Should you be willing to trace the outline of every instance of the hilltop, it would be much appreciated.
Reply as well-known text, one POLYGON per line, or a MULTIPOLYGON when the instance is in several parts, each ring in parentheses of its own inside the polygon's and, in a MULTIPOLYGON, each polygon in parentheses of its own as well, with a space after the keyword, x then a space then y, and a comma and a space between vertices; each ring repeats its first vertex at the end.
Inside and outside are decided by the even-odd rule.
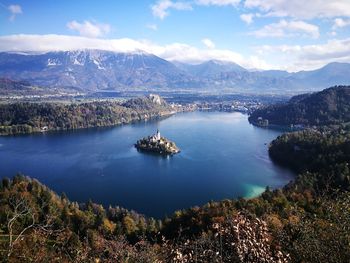
POLYGON ((289 102, 284 104, 273 105, 254 111, 249 118, 249 121, 255 123, 258 121, 259 117, 263 119, 268 120, 269 124, 284 125, 301 125, 305 126, 338 124, 350 121, 350 86, 336 86, 316 93, 300 95, 291 98, 289 102))

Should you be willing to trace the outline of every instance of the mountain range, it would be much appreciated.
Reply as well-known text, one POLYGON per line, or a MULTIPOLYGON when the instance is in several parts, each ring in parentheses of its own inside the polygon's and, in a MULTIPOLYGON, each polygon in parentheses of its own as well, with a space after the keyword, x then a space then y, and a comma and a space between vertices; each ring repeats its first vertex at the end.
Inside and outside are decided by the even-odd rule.
POLYGON ((175 61, 171 62, 151 54, 141 51, 126 53, 98 50, 78 50, 74 51, 60 51, 43 53, 25 52, 0 52, 0 77, 14 80, 27 81, 35 85, 50 87, 75 87, 86 91, 109 90, 125 91, 144 90, 150 91, 165 90, 207 90, 221 92, 225 92, 290 93, 297 93, 321 90, 329 86, 350 84, 350 63, 331 63, 317 70, 292 73, 277 70, 257 71, 248 70, 235 63, 223 61, 213 60, 194 65, 175 61))

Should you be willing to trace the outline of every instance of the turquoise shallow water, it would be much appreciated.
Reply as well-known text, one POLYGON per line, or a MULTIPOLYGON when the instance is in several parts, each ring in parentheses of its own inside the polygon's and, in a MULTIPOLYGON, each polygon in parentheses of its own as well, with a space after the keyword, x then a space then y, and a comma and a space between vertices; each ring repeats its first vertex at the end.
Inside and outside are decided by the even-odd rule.
POLYGON ((17 171, 36 178, 58 193, 65 192, 71 200, 82 202, 91 199, 96 202, 106 205, 119 205, 152 216, 161 217, 176 210, 206 203, 211 200, 220 200, 225 198, 250 197, 260 194, 268 184, 273 188, 282 186, 292 179, 292 173, 273 164, 269 158, 267 150, 267 144, 282 132, 251 126, 247 120, 247 116, 239 113, 205 112, 195 112, 175 115, 163 120, 144 122, 112 128, 104 128, 0 138, 0 176, 13 176, 17 171), (140 138, 153 133, 159 128, 162 135, 175 142, 181 150, 180 154, 166 158, 156 155, 139 153, 132 145, 140 138))

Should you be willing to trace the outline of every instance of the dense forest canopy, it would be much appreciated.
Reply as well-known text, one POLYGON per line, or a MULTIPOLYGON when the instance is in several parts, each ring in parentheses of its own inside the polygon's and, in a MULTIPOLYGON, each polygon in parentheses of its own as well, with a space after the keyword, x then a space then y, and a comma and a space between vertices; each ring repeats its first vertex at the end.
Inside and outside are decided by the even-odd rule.
POLYGON ((307 130, 284 134, 280 136, 271 143, 269 149, 269 153, 272 159, 281 165, 288 167, 301 175, 297 180, 301 179, 309 181, 303 183, 315 190, 323 192, 330 187, 331 191, 335 190, 350 191, 350 172, 349 168, 350 158, 350 126, 344 126, 330 130, 326 128, 315 130, 307 130))
POLYGON ((93 127, 108 126, 116 125, 149 118, 161 116, 172 113, 172 108, 162 99, 156 95, 129 100, 123 103, 115 101, 100 101, 81 103, 72 103, 68 104, 58 103, 25 103, 21 102, 17 103, 0 104, 0 135, 5 135, 25 133, 38 132, 43 130, 64 130, 93 127))
POLYGON ((336 86, 316 93, 296 96, 290 99, 289 103, 276 105, 271 105, 253 112, 249 118, 251 122, 256 123, 260 117, 268 120, 270 124, 285 125, 297 125, 299 124, 308 126, 317 125, 323 125, 338 124, 350 121, 350 86, 336 86))

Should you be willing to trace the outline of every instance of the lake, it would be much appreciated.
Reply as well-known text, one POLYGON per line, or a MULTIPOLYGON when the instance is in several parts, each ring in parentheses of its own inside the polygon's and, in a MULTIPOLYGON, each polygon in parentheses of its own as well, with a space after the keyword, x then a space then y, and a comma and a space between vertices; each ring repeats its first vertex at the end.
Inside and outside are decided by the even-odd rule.
POLYGON ((249 124, 246 115, 239 113, 209 112, 192 112, 179 114, 164 119, 113 127, 9 137, 0 137, 0 177, 10 177, 19 172, 37 179, 48 186, 59 194, 65 192, 71 201, 85 202, 90 199, 106 206, 117 205, 159 218, 166 214, 170 215, 176 210, 204 204, 211 200, 232 199, 238 197, 252 197, 258 195, 268 186, 275 188, 283 186, 294 177, 292 173, 273 164, 268 155, 268 143, 282 133, 282 131, 260 128, 249 124), (137 152, 133 145, 139 138, 155 133, 158 128, 162 135, 175 142, 182 152, 176 155, 165 157, 137 152))

